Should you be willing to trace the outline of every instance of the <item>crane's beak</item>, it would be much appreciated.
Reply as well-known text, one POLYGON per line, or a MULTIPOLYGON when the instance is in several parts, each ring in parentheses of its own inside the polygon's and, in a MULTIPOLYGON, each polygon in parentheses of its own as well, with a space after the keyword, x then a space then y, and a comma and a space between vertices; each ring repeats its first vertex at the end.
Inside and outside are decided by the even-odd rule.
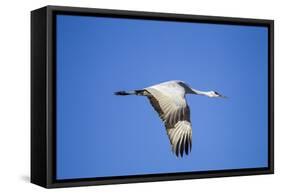
POLYGON ((229 97, 221 95, 219 96, 222 98, 227 99, 229 97))

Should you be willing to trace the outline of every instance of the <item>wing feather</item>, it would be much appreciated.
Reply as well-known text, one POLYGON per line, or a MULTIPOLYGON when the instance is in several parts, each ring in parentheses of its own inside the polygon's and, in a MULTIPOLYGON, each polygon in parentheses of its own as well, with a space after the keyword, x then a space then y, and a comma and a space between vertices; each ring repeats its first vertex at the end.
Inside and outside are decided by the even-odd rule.
POLYGON ((172 151, 178 156, 183 156, 183 153, 186 153, 188 155, 191 150, 192 138, 192 129, 190 119, 190 113, 189 108, 185 100, 184 95, 178 95, 167 93, 164 91, 159 90, 155 88, 145 88, 148 93, 147 96, 151 104, 162 120, 164 122, 167 133, 172 147, 172 151))

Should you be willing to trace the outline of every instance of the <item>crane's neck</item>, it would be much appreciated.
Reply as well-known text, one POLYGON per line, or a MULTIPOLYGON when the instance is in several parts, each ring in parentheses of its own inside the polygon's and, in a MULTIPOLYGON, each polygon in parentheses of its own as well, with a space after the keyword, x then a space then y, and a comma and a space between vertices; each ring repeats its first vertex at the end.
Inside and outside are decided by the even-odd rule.
POLYGON ((187 93, 192 94, 201 95, 209 97, 211 97, 211 91, 203 91, 191 88, 190 89, 187 93))
POLYGON ((212 91, 205 91, 197 90, 193 88, 192 88, 189 86, 185 84, 181 84, 181 86, 183 86, 185 90, 186 95, 187 94, 191 94, 202 95, 209 97, 213 97, 211 95, 212 91))
POLYGON ((212 91, 202 91, 194 89, 191 90, 193 90, 195 94, 200 95, 202 95, 210 97, 210 92, 212 91))

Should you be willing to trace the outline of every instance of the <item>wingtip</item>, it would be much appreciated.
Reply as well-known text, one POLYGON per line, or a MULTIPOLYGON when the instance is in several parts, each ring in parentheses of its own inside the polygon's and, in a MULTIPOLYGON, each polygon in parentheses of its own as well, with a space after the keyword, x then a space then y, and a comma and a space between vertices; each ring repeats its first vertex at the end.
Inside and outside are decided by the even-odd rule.
POLYGON ((187 156, 191 153, 192 145, 191 139, 184 144, 177 143, 176 146, 177 147, 172 147, 172 151, 178 159, 179 158, 184 158, 182 157, 187 156))

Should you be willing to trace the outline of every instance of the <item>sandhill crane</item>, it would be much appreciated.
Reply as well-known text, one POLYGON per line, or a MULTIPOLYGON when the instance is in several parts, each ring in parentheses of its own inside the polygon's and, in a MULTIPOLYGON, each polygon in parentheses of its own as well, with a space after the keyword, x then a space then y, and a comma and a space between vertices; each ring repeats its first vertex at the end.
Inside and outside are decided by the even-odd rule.
POLYGON ((185 99, 185 95, 188 94, 204 95, 212 98, 215 97, 225 97, 214 91, 201 91, 193 89, 182 81, 177 80, 173 80, 150 86, 140 90, 125 91, 121 91, 115 92, 115 95, 133 95, 144 96, 148 97, 149 101, 164 123, 172 148, 172 152, 176 154, 177 158, 179 155, 183 158, 184 151, 187 156, 191 150, 192 146, 192 130, 190 118, 190 110, 188 105, 185 99))

